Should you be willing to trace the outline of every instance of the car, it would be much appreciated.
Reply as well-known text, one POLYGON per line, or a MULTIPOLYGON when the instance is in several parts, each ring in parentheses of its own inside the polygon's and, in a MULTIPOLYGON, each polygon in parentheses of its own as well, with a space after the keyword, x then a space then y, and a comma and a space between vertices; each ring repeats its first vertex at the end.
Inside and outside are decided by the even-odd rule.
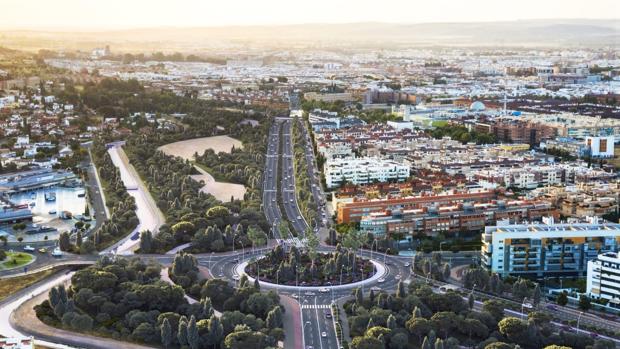
POLYGON ((297 219, 300 220, 301 220, 301 216, 297 216, 297 219))
POLYGON ((240 278, 238 274, 237 276, 236 274, 232 276, 233 280, 237 281, 241 279, 240 278))
POLYGON ((315 294, 314 292, 308 291, 304 293, 306 294, 304 295, 309 296, 314 296, 315 294))
POLYGON ((602 318, 608 320, 615 321, 618 317, 614 315, 608 314, 600 314, 602 315, 598 315, 602 318))
POLYGON ((329 289, 324 287, 325 288, 320 288, 318 291, 322 293, 326 293, 329 292, 329 289))
POLYGON ((395 279, 398 280, 402 279, 401 278, 401 276, 402 275, 399 274, 395 275, 395 279))
POLYGON ((23 250, 27 252, 31 252, 35 251, 35 248, 29 245, 27 245, 23 247, 23 250))
POLYGON ((407 262, 403 265, 406 267, 410 267, 412 265, 408 262, 407 262))
POLYGON ((38 252, 43 254, 46 253, 47 253, 47 249, 45 248, 40 248, 39 247, 38 252))
POLYGON ((332 315, 330 311, 328 310, 326 310, 325 313, 325 318, 330 319, 332 318, 332 315))
POLYGON ((298 294, 295 293, 290 296, 295 299, 299 298, 298 294))
POLYGON ((592 331, 589 335, 590 337, 595 339, 599 337, 599 335, 593 332, 592 331))
POLYGON ((380 284, 381 283, 385 282, 385 278, 380 278, 377 280, 380 284))
POLYGON ((554 305, 550 304, 549 304, 545 307, 549 310, 557 311, 558 309, 558 307, 554 305))
POLYGON ((64 253, 60 250, 61 249, 57 247, 52 251, 51 255, 55 257, 61 257, 63 254, 64 253))
POLYGON ((224 278, 224 274, 220 272, 218 275, 218 277, 222 278, 223 276, 224 278))
POLYGON ((327 334, 324 330, 321 334, 321 337, 325 338, 326 336, 327 338, 327 334))

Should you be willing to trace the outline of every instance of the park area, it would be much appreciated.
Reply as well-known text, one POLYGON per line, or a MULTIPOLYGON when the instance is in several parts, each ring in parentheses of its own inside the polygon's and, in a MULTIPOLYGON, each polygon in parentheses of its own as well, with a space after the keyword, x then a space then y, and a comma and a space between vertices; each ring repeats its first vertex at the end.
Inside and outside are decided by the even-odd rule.
MULTIPOLYGON (((164 145, 157 149, 168 155, 177 156, 187 160, 193 161, 195 153, 202 154, 208 149, 212 149, 216 153, 223 152, 230 153, 233 148, 242 148, 242 144, 239 140, 226 136, 214 136, 212 137, 205 137, 176 142, 164 145)), ((199 174, 192 176, 195 181, 204 181, 205 185, 201 190, 212 195, 217 199, 223 202, 229 201, 233 198, 242 200, 247 189, 241 184, 228 183, 217 181, 212 175, 203 168, 195 166, 199 174)))
POLYGON ((208 149, 213 149, 215 153, 223 152, 230 153, 233 147, 236 148, 242 148, 242 144, 239 140, 226 136, 214 136, 212 137, 205 137, 186 140, 172 143, 161 146, 157 148, 166 154, 180 157, 187 160, 193 160, 195 153, 201 154, 208 149))

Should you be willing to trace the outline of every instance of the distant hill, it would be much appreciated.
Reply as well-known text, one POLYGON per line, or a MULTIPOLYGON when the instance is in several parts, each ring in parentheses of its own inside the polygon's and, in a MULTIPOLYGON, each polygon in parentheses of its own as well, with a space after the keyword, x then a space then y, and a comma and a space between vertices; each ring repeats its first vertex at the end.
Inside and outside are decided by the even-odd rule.
POLYGON ((478 45, 487 46, 491 45, 514 46, 530 45, 545 46, 610 46, 620 47, 620 20, 605 20, 577 19, 557 20, 529 20, 500 22, 393 24, 388 23, 308 24, 273 26, 244 26, 177 28, 166 27, 105 31, 85 31, 79 32, 57 31, 0 31, 0 45, 12 46, 19 43, 18 39, 31 45, 37 42, 50 46, 66 45, 73 46, 92 45, 98 43, 107 43, 125 46, 139 43, 146 46, 167 47, 178 49, 199 46, 208 46, 214 42, 222 41, 267 43, 272 45, 288 43, 313 45, 318 44, 334 45, 359 44, 384 46, 389 45, 460 45, 471 46, 478 45))

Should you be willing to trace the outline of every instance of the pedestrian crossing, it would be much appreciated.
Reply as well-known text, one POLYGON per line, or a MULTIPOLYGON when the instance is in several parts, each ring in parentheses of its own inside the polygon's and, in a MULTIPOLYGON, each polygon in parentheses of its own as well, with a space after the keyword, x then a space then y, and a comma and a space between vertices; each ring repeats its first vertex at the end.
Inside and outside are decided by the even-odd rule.
POLYGON ((306 238, 300 239, 297 237, 293 237, 295 238, 280 239, 279 242, 281 244, 290 245, 294 245, 297 247, 302 247, 306 245, 307 240, 306 238))
POLYGON ((301 304, 301 309, 329 309, 332 307, 328 304, 303 304, 302 306, 301 304))

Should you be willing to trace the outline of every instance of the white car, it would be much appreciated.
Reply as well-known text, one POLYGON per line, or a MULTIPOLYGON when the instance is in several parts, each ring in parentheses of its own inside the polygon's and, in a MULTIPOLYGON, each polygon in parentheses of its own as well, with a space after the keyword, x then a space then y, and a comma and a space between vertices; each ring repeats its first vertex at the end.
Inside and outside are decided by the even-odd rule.
POLYGON ((315 294, 314 292, 308 291, 304 293, 306 294, 304 295, 309 296, 314 296, 315 294))
POLYGON ((378 281, 378 283, 382 283, 386 281, 385 280, 384 278, 379 278, 378 281))
POLYGON ((23 247, 23 250, 27 252, 34 252, 35 250, 35 248, 29 245, 27 245, 23 247))
POLYGON ((399 274, 395 276, 396 281, 397 280, 400 280, 401 279, 401 275, 399 274))
POLYGON ((327 337, 327 333, 326 332, 322 332, 321 335, 321 337, 325 337, 323 338, 327 337))
POLYGON ((64 253, 60 250, 61 249, 57 247, 51 252, 52 256, 57 257, 61 257, 63 254, 64 253))
POLYGON ((240 278, 238 274, 237 276, 236 274, 232 276, 233 280, 237 281, 241 279, 240 278))
POLYGON ((319 292, 324 293, 330 292, 329 291, 329 289, 327 288, 321 288, 320 287, 319 292))

